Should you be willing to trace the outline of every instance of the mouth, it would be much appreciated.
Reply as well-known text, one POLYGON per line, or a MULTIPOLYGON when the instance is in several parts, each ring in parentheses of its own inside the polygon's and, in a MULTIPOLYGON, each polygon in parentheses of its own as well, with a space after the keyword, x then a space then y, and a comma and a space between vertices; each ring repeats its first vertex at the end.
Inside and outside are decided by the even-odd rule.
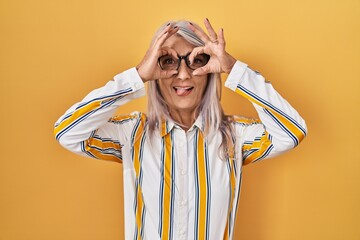
POLYGON ((194 88, 195 87, 173 87, 173 88, 178 96, 185 96, 189 95, 194 88))

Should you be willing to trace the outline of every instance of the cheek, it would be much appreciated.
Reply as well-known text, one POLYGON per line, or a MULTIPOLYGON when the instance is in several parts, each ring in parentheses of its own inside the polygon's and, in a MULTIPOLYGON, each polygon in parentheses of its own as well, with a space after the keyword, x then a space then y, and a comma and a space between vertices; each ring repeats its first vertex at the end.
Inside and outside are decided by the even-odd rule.
POLYGON ((208 84, 208 80, 207 77, 206 77, 199 79, 198 86, 199 89, 202 94, 202 96, 205 92, 208 84))
POLYGON ((157 87, 161 95, 162 95, 165 99, 168 94, 169 96, 169 84, 165 84, 167 83, 163 80, 158 80, 157 85, 157 87))

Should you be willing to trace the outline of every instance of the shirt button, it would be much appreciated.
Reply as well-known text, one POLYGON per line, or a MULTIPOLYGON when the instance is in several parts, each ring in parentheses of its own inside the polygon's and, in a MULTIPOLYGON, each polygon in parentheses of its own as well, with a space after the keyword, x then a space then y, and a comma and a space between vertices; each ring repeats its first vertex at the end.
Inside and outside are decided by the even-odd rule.
POLYGON ((181 175, 185 175, 186 174, 186 170, 182 169, 181 171, 181 175))
POLYGON ((181 207, 185 206, 186 202, 185 201, 181 201, 180 203, 180 207, 181 207))
POLYGON ((185 233, 185 230, 180 230, 179 234, 182 235, 186 234, 185 233))

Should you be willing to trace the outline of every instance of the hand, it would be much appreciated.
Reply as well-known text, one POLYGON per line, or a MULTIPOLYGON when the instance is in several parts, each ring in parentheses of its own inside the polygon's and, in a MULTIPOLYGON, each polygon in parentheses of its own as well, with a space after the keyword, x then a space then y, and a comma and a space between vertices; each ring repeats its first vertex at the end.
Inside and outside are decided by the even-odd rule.
POLYGON ((229 73, 237 60, 225 51, 225 42, 223 29, 219 30, 218 34, 215 32, 208 19, 205 19, 204 22, 206 28, 209 34, 209 37, 207 34, 200 30, 190 23, 189 22, 189 27, 194 33, 198 35, 201 40, 205 43, 205 46, 198 47, 194 48, 192 52, 189 57, 189 60, 192 62, 197 55, 204 53, 210 55, 210 60, 205 66, 195 70, 192 75, 202 75, 210 73, 229 73))
POLYGON ((177 26, 173 27, 170 23, 157 37, 151 44, 144 57, 140 63, 136 68, 140 76, 144 82, 159 79, 165 78, 169 78, 179 72, 176 70, 162 70, 158 65, 158 58, 164 55, 171 55, 177 58, 177 54, 174 50, 167 47, 162 47, 163 43, 170 37, 177 32, 179 28, 177 26))

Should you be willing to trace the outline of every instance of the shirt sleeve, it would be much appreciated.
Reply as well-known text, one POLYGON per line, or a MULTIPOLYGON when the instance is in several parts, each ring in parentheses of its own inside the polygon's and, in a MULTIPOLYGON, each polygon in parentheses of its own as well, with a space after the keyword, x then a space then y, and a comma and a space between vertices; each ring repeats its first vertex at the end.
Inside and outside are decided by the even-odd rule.
POLYGON ((144 84, 134 67, 117 75, 104 86, 89 93, 82 101, 75 104, 66 111, 65 114, 58 119, 55 124, 54 133, 55 137, 64 148, 81 155, 118 162, 122 162, 121 148, 122 144, 131 133, 132 126, 142 118, 141 113, 135 113, 128 116, 112 118, 112 117, 117 108, 127 102, 145 95, 145 91, 144 84))
POLYGON ((237 122, 242 126, 240 131, 242 156, 244 164, 246 164, 277 155, 295 147, 303 140, 307 133, 307 128, 304 120, 294 108, 275 90, 270 82, 266 81, 264 77, 259 73, 251 69, 244 63, 237 60, 224 85, 247 99, 253 104, 259 116, 260 120, 241 120, 237 122))

